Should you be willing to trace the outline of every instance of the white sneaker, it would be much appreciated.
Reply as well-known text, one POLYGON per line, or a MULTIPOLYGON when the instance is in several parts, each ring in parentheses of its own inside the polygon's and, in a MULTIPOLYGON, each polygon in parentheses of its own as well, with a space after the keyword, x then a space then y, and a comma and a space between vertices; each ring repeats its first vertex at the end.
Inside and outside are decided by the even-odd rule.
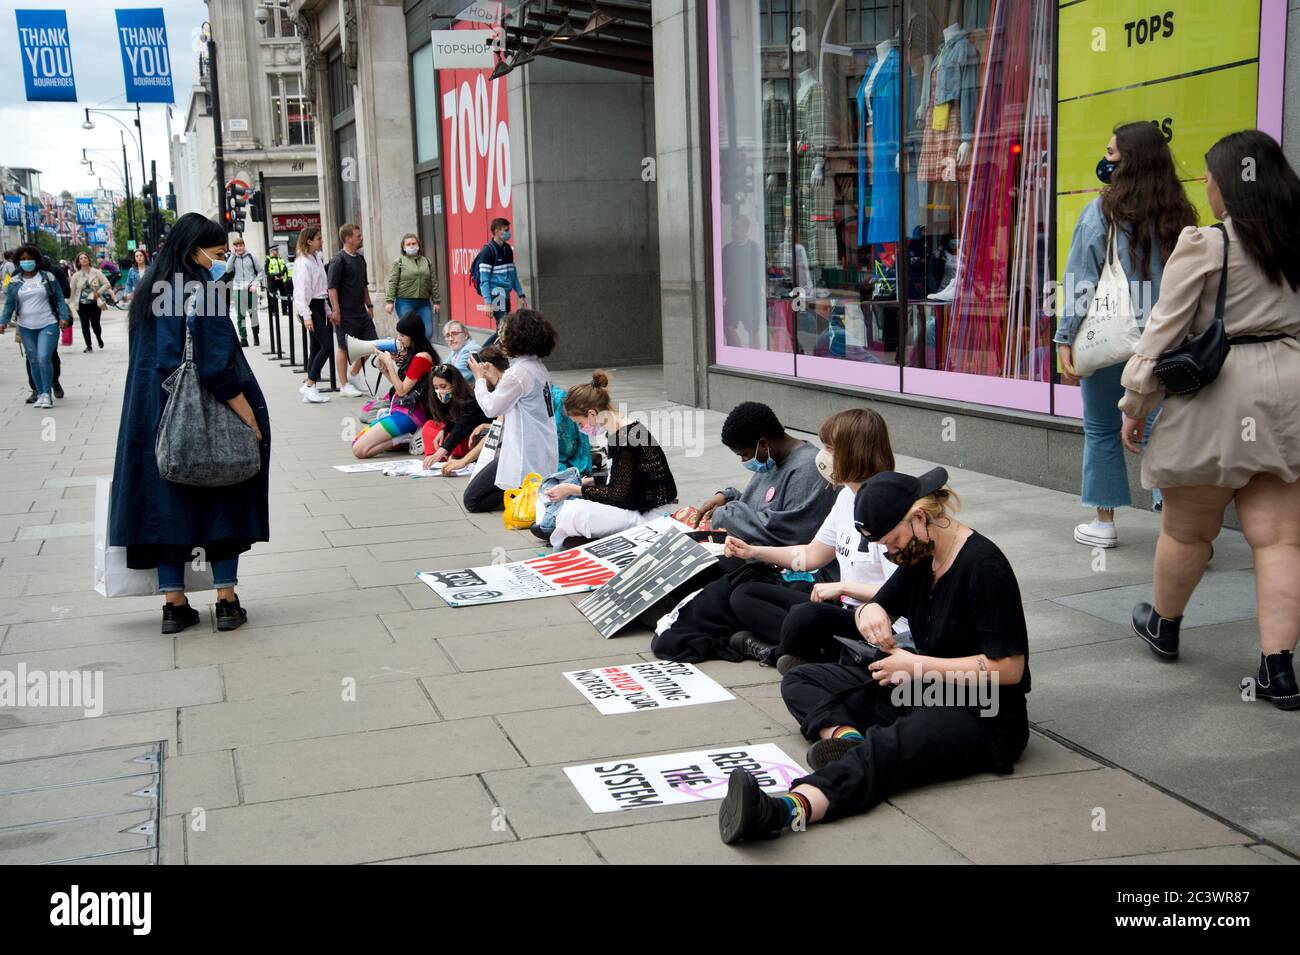
POLYGON ((1077 525, 1074 531, 1074 538, 1076 542, 1093 547, 1112 548, 1117 547, 1117 530, 1114 523, 1103 524, 1095 519, 1092 523, 1077 525))
POLYGON ((358 390, 362 394, 370 394, 370 390, 362 372, 357 374, 348 376, 348 383, 358 390))
POLYGON ((302 392, 303 394, 303 399, 305 403, 327 403, 330 399, 326 396, 320 394, 316 387, 305 387, 302 392))
POLYGON ((38 397, 34 405, 35 408, 45 409, 49 409, 53 407, 51 396, 48 394, 41 394, 38 397))
POLYGON ((366 394, 354 386, 350 380, 340 388, 338 393, 342 396, 349 397, 360 397, 366 394))
POLYGON ((309 386, 305 380, 300 386, 298 390, 300 394, 305 394, 309 386))
POLYGON ((937 292, 927 296, 928 300, 933 301, 951 302, 955 297, 957 286, 957 279, 955 273, 953 278, 944 288, 937 292))

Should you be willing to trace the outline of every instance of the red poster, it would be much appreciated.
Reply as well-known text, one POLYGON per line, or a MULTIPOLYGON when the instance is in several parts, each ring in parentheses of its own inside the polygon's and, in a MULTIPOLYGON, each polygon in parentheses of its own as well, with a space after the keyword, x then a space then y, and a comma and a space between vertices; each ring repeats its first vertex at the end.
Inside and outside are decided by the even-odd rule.
MULTIPOLYGON (((489 238, 489 222, 496 217, 511 219, 511 180, 507 82, 504 77, 490 81, 490 69, 446 69, 438 71, 442 102, 441 137, 443 156, 444 210, 450 271, 449 288, 446 298, 451 318, 481 329, 495 329, 491 312, 470 283, 470 265, 489 238)), ((481 29, 481 24, 460 23, 456 29, 481 29)))

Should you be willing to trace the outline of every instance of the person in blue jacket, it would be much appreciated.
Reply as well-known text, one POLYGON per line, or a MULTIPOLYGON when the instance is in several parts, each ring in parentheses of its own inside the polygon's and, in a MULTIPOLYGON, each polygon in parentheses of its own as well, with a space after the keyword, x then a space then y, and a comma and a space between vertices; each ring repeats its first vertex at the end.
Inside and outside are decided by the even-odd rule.
POLYGON ((184 565, 200 559, 210 564, 218 597, 216 614, 217 630, 233 630, 248 620, 235 592, 239 556, 256 542, 269 540, 268 482, 270 455, 270 421, 264 396, 242 352, 229 315, 229 289, 223 281, 227 236, 221 224, 191 212, 175 222, 155 260, 150 287, 138 289, 129 310, 129 360, 114 469, 109 522, 109 545, 126 547, 127 566, 136 569, 157 568, 160 593, 165 594, 161 633, 176 634, 198 622, 201 615, 189 605, 185 592, 184 565), (159 474, 155 456, 156 434, 168 397, 161 385, 182 363, 187 323, 190 328, 197 376, 202 387, 228 406, 258 435, 262 467, 257 475, 239 484, 217 487, 196 487, 169 482, 159 474))
POLYGON ((0 333, 6 332, 11 321, 17 320, 23 346, 29 365, 29 374, 35 399, 30 402, 37 408, 52 408, 55 392, 62 399, 62 391, 58 389, 53 357, 56 353, 60 327, 70 327, 71 318, 62 289, 54 274, 41 267, 41 253, 34 245, 24 245, 15 250, 14 261, 16 268, 6 291, 3 313, 0 317, 0 333))
MULTIPOLYGON (((518 296, 517 308, 526 307, 527 300, 517 275, 513 249, 509 244, 511 233, 509 220, 497 217, 490 224, 491 238, 480 251, 471 266, 471 279, 477 292, 492 312, 495 326, 499 327, 501 320, 513 310, 511 306, 511 292, 518 296)), ((494 332, 484 343, 484 347, 495 343, 498 335, 494 332)))

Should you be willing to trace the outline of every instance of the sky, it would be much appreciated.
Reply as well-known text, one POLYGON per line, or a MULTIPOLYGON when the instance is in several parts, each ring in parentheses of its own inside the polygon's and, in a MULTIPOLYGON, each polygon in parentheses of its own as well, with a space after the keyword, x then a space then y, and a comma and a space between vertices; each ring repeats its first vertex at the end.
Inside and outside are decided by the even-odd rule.
MULTIPOLYGON (((41 169, 41 187, 45 192, 77 191, 98 188, 100 176, 107 188, 121 188, 121 178, 109 163, 122 167, 120 126, 107 116, 91 114, 94 130, 83 130, 84 108, 128 108, 133 112, 114 114, 134 132, 134 104, 126 103, 122 59, 116 33, 115 9, 163 7, 173 71, 173 132, 182 132, 190 88, 196 79, 200 26, 209 17, 203 0, 0 0, 0 165, 41 169), (15 9, 66 9, 78 103, 26 102, 15 9), (83 147, 108 150, 114 154, 91 153, 96 176, 90 177, 81 161, 83 147)), ((165 197, 170 170, 165 104, 141 103, 145 160, 157 162, 159 190, 165 197)), ((133 189, 139 191, 139 152, 128 135, 127 142, 133 189)))

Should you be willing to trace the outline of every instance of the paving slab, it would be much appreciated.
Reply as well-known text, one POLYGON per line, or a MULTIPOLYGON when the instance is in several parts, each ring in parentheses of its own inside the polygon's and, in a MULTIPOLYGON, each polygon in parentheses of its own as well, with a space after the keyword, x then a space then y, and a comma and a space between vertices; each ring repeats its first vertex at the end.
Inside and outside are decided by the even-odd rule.
POLYGON ((578 834, 526 840, 517 842, 430 854, 404 857, 386 861, 379 864, 402 865, 600 865, 602 861, 588 841, 578 834))

